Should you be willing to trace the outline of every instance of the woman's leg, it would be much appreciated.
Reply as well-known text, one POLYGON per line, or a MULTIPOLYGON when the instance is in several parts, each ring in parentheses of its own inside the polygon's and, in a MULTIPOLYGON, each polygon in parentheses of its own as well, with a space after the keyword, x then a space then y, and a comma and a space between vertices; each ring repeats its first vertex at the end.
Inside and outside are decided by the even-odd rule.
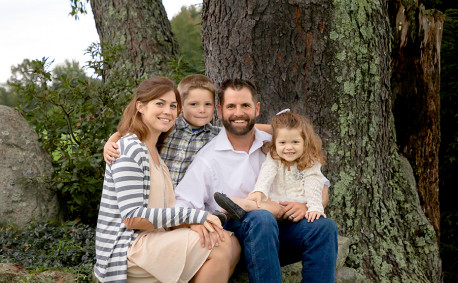
POLYGON ((226 241, 220 243, 219 247, 214 247, 212 251, 206 261, 199 270, 194 277, 192 281, 196 283, 203 282, 203 283, 210 282, 227 282, 232 274, 240 257, 241 248, 236 237, 234 236, 229 236, 228 232, 224 230, 226 241))

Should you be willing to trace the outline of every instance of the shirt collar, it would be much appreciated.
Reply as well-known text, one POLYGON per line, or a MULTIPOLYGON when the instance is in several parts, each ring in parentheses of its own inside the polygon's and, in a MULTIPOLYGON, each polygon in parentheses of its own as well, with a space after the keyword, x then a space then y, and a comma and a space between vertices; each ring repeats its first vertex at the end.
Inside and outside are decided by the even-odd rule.
MULTIPOLYGON (((192 128, 190 124, 184 119, 182 115, 181 115, 176 119, 175 126, 177 130, 187 130, 190 132, 192 132, 192 128)), ((198 133, 202 131, 202 130, 207 132, 211 130, 212 128, 212 124, 210 123, 208 123, 203 126, 204 127, 199 128, 199 130, 194 132, 194 133, 198 133)))
MULTIPOLYGON (((219 134, 214 138, 215 140, 215 150, 222 150, 220 151, 229 150, 233 150, 233 147, 229 140, 227 136, 226 129, 222 128, 219 134)), ((261 131, 260 131, 255 128, 255 139, 250 149, 250 154, 263 146, 265 142, 267 142, 271 141, 271 135, 265 132, 261 131)))

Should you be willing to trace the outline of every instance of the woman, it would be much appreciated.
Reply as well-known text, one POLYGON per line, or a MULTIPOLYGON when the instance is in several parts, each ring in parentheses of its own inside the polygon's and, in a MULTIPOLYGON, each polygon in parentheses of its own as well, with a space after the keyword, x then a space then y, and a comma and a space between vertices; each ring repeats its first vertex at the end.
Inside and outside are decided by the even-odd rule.
POLYGON ((121 156, 113 165, 106 167, 103 190, 96 232, 96 256, 97 260, 94 271, 98 279, 102 282, 184 282, 227 282, 237 261, 231 254, 230 241, 216 241, 215 228, 222 229, 221 223, 217 217, 204 211, 186 208, 174 208, 175 198, 168 170, 158 153, 158 147, 170 131, 181 108, 180 96, 172 81, 163 77, 154 77, 141 83, 137 89, 134 98, 126 108, 117 130, 124 137, 118 142, 121 156), (201 246, 199 235, 189 228, 189 224, 203 224, 205 231, 213 235, 214 243, 218 247, 208 249, 201 246))

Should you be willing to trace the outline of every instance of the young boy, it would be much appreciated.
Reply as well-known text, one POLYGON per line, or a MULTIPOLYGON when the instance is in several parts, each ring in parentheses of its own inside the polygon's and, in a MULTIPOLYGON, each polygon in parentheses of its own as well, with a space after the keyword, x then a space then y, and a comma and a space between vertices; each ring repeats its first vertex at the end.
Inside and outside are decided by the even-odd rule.
MULTIPOLYGON (((215 87, 209 78, 203 75, 195 74, 185 77, 178 85, 178 90, 180 94, 182 102, 182 114, 176 120, 174 128, 168 137, 164 140, 164 144, 160 152, 161 157, 169 169, 174 189, 184 176, 195 155, 205 145, 219 133, 220 128, 212 125, 210 122, 213 117, 215 105, 215 87)), ((119 156, 116 143, 121 137, 116 132, 108 140, 104 148, 104 155, 105 161, 109 164, 119 156)), ((257 124, 256 127, 261 130, 271 133, 271 125, 257 124)))

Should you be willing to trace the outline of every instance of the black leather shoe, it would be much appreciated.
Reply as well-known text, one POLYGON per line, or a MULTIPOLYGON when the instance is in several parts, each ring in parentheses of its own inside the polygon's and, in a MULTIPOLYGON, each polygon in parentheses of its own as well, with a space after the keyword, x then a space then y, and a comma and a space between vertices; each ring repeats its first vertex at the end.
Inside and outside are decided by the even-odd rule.
POLYGON ((246 211, 241 208, 240 206, 235 203, 228 197, 224 194, 219 192, 215 192, 214 194, 214 198, 218 205, 220 206, 228 212, 232 217, 233 218, 237 220, 241 220, 245 215, 246 211))
POLYGON ((221 223, 221 225, 224 225, 227 220, 227 218, 226 214, 217 210, 212 213, 212 214, 218 217, 221 223))

